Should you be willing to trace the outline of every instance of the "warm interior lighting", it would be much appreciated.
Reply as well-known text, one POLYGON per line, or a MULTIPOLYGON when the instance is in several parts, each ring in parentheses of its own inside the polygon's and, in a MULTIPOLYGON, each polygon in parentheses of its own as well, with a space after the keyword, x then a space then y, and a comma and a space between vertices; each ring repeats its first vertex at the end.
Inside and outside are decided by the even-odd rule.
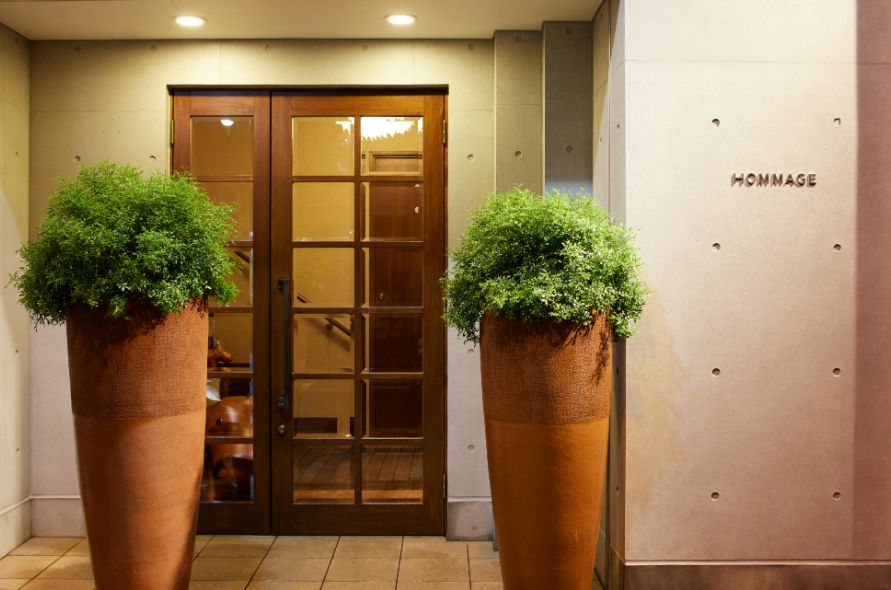
POLYGON ((179 25, 185 27, 199 27, 205 24, 205 19, 201 17, 193 16, 179 16, 175 18, 175 22, 179 25))
POLYGON ((220 119, 220 123, 225 127, 230 127, 234 125, 234 121, 230 119, 226 118, 222 118, 224 119, 220 119))
POLYGON ((387 20, 390 24, 395 25, 401 26, 410 25, 416 22, 417 18, 415 16, 406 14, 395 14, 387 16, 387 20))

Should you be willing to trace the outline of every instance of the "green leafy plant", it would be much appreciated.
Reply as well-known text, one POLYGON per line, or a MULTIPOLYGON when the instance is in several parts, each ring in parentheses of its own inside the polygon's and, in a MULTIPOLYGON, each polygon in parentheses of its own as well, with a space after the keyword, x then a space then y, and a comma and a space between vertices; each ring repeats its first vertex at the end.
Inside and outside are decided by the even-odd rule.
POLYGON ((630 229, 613 224, 608 215, 588 196, 573 196, 557 191, 541 196, 516 185, 512 190, 493 195, 474 213, 470 226, 457 249, 452 254, 454 261, 453 274, 442 279, 447 305, 443 318, 468 341, 479 342, 478 324, 486 311, 530 324, 540 322, 588 324, 600 313, 606 313, 616 339, 631 337, 633 324, 642 314, 646 289, 639 276, 640 262, 630 229))
POLYGON ((18 289, 20 301, 38 324, 63 323, 69 307, 76 304, 105 309, 108 317, 127 317, 128 305, 148 303, 165 316, 192 303, 215 297, 223 304, 231 302, 237 294, 236 286, 228 279, 236 266, 225 246, 233 230, 231 208, 213 204, 194 179, 185 174, 166 175, 160 172, 145 177, 134 167, 104 162, 84 167, 75 177, 63 179, 51 197, 47 214, 38 227, 36 241, 25 243, 19 251, 25 265, 10 278, 18 289))

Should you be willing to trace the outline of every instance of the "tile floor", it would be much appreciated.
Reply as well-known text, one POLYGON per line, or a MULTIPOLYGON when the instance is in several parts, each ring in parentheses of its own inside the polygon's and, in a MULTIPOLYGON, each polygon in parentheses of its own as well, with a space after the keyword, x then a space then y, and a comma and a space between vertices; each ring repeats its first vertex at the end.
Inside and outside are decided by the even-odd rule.
MULTIPOLYGON (((450 542, 441 537, 337 537, 199 536, 196 542, 191 589, 199 590, 502 590, 498 557, 489 542, 450 542)), ((93 590, 87 541, 80 538, 32 538, 0 560, 0 590, 93 590)))

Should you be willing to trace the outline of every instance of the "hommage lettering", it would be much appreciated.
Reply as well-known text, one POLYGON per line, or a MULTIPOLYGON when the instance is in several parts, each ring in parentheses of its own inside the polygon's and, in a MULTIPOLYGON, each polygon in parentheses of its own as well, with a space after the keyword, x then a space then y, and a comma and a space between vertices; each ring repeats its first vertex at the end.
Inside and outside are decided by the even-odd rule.
POLYGON ((731 188, 736 186, 743 187, 802 187, 811 188, 816 186, 817 180, 815 173, 799 173, 795 174, 781 173, 760 173, 748 172, 746 173, 735 173, 731 174, 731 188))

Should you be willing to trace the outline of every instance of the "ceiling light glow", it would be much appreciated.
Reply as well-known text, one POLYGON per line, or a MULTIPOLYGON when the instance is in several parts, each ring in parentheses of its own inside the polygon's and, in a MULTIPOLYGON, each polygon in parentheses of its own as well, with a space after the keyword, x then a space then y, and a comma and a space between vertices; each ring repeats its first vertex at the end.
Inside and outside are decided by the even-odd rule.
POLYGON ((388 22, 393 25, 402 26, 410 25, 416 22, 417 18, 415 16, 407 14, 393 14, 386 17, 388 22))
POLYGON ((203 26, 206 22, 204 18, 196 16, 187 16, 179 16, 174 19, 177 24, 184 27, 198 27, 203 26))
POLYGON ((230 119, 226 118, 222 118, 224 119, 220 119, 220 123, 225 127, 230 127, 234 125, 234 121, 230 119))

